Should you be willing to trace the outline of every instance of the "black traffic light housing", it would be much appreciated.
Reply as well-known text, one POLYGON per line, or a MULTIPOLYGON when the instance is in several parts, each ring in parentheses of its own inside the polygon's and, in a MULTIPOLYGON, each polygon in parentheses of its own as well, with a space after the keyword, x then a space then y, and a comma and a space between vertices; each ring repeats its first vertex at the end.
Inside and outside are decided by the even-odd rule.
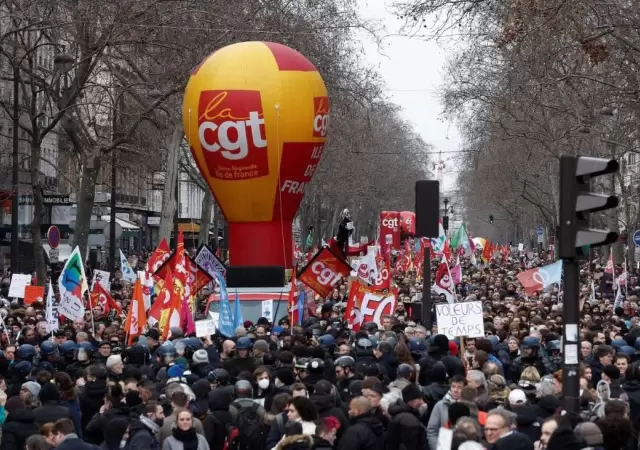
POLYGON ((607 230, 589 229, 589 213, 617 207, 620 199, 613 195, 609 196, 597 194, 590 192, 590 180, 598 176, 617 173, 620 167, 616 160, 603 158, 562 155, 560 162, 560 219, 557 232, 558 240, 558 256, 562 259, 582 259, 588 255, 589 248, 611 244, 617 241, 618 233, 607 230))
POLYGON ((494 216, 493 215, 489 215, 489 223, 492 224, 493 224, 494 220, 494 216))

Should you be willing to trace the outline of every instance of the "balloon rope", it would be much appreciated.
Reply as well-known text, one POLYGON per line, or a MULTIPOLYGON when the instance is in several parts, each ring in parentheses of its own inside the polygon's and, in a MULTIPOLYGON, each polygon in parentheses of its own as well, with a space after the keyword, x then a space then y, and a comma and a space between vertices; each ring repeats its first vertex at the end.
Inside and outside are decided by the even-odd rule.
POLYGON ((278 153, 278 183, 279 207, 281 231, 283 250, 283 254, 284 262, 283 266, 286 270, 286 249, 283 216, 282 189, 281 182, 281 178, 282 152, 279 135, 279 121, 280 117, 279 104, 275 104, 276 114, 276 137, 278 153))

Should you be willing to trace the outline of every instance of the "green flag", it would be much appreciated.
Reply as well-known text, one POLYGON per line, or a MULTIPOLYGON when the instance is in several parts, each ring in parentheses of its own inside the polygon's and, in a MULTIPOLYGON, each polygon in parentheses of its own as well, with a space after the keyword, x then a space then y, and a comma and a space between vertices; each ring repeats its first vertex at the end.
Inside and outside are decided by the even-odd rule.
POLYGON ((465 239, 468 240, 468 238, 464 225, 461 225, 458 229, 455 234, 451 240, 450 244, 452 249, 457 249, 460 247, 464 245, 465 239))

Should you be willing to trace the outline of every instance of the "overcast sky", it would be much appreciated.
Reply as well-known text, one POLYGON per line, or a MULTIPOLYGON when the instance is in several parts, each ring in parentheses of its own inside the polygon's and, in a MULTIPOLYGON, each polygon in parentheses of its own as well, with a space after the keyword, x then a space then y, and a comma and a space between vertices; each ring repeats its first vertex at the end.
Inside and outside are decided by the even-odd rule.
MULTIPOLYGON (((403 36, 387 36, 380 47, 366 32, 358 32, 357 36, 364 46, 366 61, 377 67, 386 84, 388 98, 402 108, 402 117, 411 123, 424 140, 433 146, 433 151, 451 152, 460 149, 461 142, 455 124, 446 121, 441 117, 442 107, 437 92, 443 82, 443 72, 445 68, 446 54, 455 48, 455 42, 448 40, 439 44, 423 38, 411 38, 403 36)), ((388 34, 397 34, 402 23, 390 11, 391 0, 357 0, 362 18, 379 21, 383 24, 388 34)), ((446 164, 449 173, 445 173, 444 190, 454 189, 455 168, 450 164, 446 164)), ((445 161, 456 155, 444 152, 442 156, 445 161)), ((439 155, 431 155, 431 161, 437 161, 439 155)))

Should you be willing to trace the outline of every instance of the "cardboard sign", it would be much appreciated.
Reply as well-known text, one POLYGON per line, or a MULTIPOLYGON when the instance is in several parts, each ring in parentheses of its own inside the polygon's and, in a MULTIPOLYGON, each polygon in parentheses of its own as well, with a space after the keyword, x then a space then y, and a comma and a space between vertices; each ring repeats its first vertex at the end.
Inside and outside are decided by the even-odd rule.
POLYGON ((9 298, 24 298, 25 294, 25 287, 31 284, 32 276, 28 274, 12 274, 11 282, 9 289, 9 298))
POLYGON ((42 302, 44 297, 45 291, 43 286, 34 286, 28 285, 30 286, 25 286, 24 303, 28 305, 37 302, 42 302))
POLYGON ((266 300, 262 301, 262 312, 261 317, 265 317, 266 318, 271 322, 273 321, 273 301, 271 298, 270 300, 266 300))
POLYGON ((328 297, 336 284, 343 277, 348 277, 351 271, 351 268, 348 263, 334 254, 328 247, 323 247, 302 270, 297 279, 322 297, 328 297))
POLYGON ((482 307, 482 302, 477 301, 467 302, 448 304, 437 304, 436 307, 438 333, 446 335, 450 339, 463 336, 466 337, 484 337, 484 323, 482 307))
POLYGON ((84 317, 85 308, 80 299, 72 295, 65 295, 60 301, 58 305, 58 313, 63 316, 66 317, 72 321, 82 320, 84 317))
POLYGON ((97 282, 108 292, 111 290, 110 285, 111 285, 110 280, 110 274, 108 271, 98 270, 94 270, 94 274, 92 286, 97 282))
POLYGON ((195 321, 195 331, 197 337, 208 337, 216 333, 216 327, 213 319, 206 319, 202 320, 195 321))

